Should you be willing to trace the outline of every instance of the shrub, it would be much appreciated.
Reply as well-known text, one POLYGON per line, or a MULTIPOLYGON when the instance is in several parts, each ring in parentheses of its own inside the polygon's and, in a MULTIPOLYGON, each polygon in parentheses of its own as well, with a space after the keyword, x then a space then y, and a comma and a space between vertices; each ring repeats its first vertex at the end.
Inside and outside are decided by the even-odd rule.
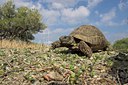
POLYGON ((113 48, 116 50, 128 52, 128 38, 124 38, 120 40, 118 40, 113 44, 113 48))

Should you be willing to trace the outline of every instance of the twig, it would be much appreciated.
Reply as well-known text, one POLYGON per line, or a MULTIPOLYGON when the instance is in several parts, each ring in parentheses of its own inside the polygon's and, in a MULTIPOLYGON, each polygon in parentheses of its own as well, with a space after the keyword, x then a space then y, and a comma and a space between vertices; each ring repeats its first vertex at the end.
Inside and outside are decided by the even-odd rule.
POLYGON ((7 61, 2 58, 0 58, 0 60, 6 61, 5 62, 9 65, 7 66, 13 67, 13 65, 7 61))
POLYGON ((9 76, 7 75, 13 72, 23 71, 20 69, 17 70, 13 69, 12 70, 7 72, 0 76, 0 78, 2 78, 6 76, 9 76))
POLYGON ((119 74, 118 76, 119 71, 117 69, 117 79, 119 83, 119 85, 122 85, 120 81, 119 74))

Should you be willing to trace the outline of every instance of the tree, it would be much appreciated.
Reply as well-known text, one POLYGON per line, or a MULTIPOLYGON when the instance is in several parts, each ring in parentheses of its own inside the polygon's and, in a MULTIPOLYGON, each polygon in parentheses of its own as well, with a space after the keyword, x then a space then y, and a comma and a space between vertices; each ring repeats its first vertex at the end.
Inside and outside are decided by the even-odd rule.
POLYGON ((41 16, 38 11, 39 10, 34 9, 30 9, 26 7, 24 7, 16 8, 12 1, 9 1, 3 5, 0 6, 0 37, 3 39, 19 39, 25 41, 29 41, 34 39, 33 33, 34 34, 35 34, 46 28, 45 24, 41 22, 41 16))

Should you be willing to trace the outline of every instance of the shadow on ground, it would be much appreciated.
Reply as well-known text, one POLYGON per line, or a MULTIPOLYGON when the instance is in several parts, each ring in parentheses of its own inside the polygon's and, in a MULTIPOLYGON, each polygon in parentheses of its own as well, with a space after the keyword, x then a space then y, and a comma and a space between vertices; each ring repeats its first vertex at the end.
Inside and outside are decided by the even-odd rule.
POLYGON ((65 47, 60 47, 62 48, 56 48, 54 51, 55 53, 60 54, 61 53, 62 54, 66 54, 64 55, 69 54, 78 54, 76 55, 83 57, 81 56, 85 56, 83 53, 78 50, 69 50, 69 49, 65 47))
POLYGON ((109 70, 109 74, 110 74, 114 77, 115 77, 117 81, 120 85, 124 85, 124 84, 128 85, 128 53, 126 53, 120 52, 119 54, 110 58, 111 61, 112 59, 113 64, 110 71, 109 70))

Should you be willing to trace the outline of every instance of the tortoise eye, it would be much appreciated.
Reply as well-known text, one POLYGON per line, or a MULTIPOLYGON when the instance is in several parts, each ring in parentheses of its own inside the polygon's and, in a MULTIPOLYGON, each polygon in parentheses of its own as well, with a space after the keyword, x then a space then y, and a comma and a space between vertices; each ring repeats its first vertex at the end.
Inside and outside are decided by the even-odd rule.
POLYGON ((67 39, 69 37, 65 36, 64 35, 64 39, 67 39))
POLYGON ((66 36, 63 38, 68 38, 66 36))

